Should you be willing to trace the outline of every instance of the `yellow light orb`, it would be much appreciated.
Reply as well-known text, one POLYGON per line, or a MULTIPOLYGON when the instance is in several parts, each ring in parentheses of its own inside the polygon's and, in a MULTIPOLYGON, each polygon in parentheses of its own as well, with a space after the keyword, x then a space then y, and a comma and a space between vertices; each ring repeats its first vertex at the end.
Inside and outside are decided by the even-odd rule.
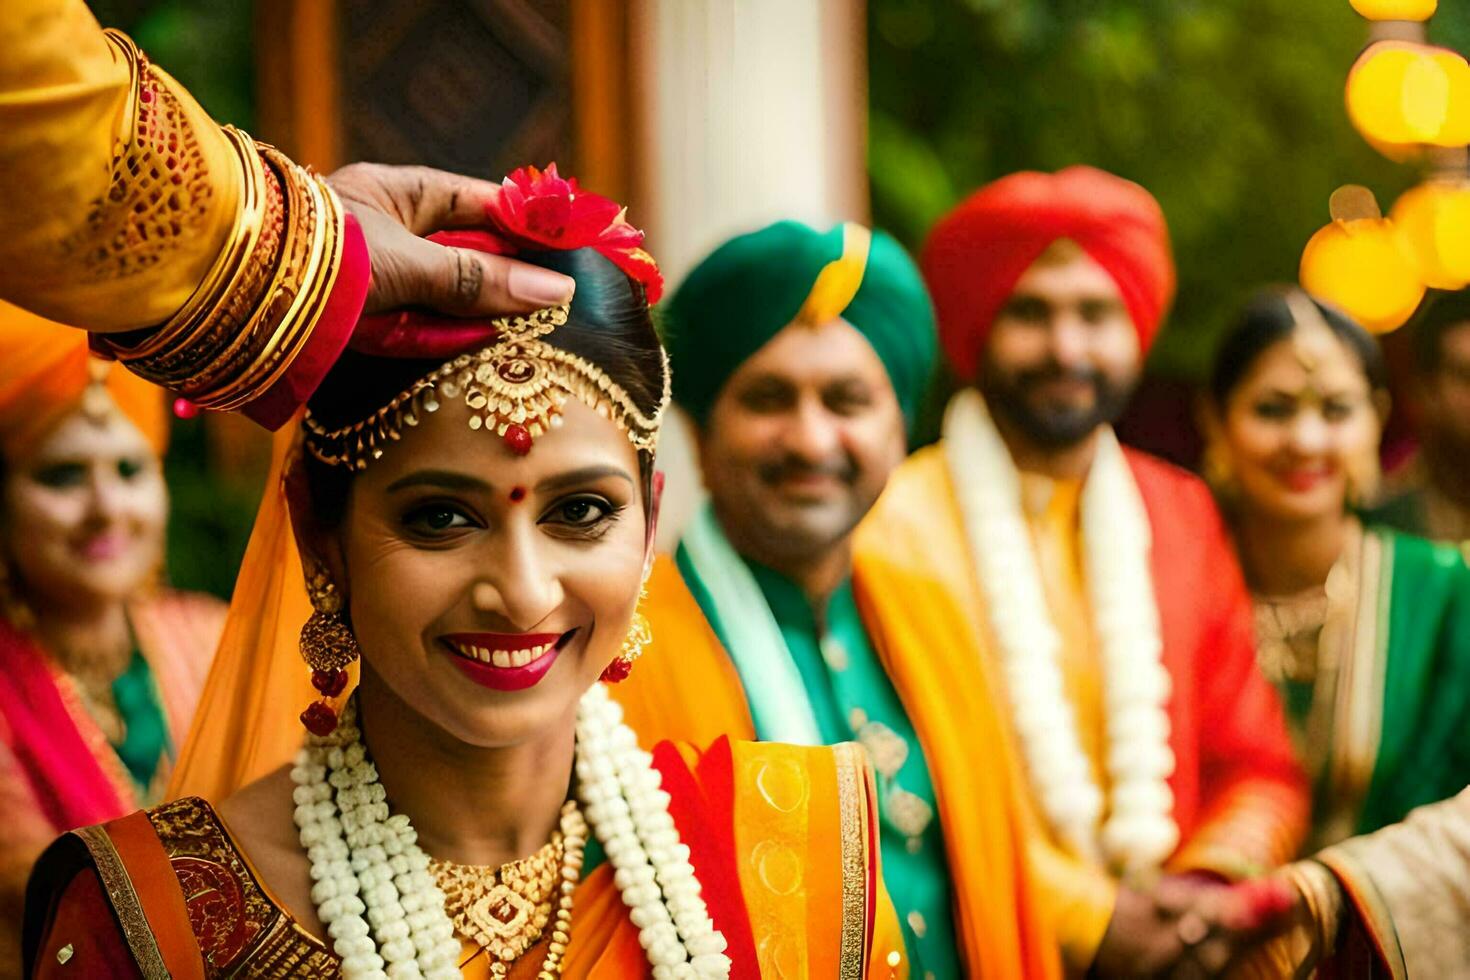
POLYGON ((1357 61, 1350 73, 1345 93, 1348 113, 1356 129, 1373 144, 1456 146, 1470 142, 1470 63, 1453 51, 1406 42, 1384 41, 1372 45, 1357 61))
POLYGON ((1373 333, 1387 333, 1410 319, 1424 297, 1425 287, 1410 251, 1389 219, 1360 218, 1351 220, 1335 220, 1312 236, 1303 252, 1299 280, 1306 291, 1342 308, 1373 333))
POLYGON ((1376 21, 1397 20, 1424 21, 1436 12, 1437 0, 1350 0, 1352 8, 1365 18, 1376 21))
POLYGON ((1470 285, 1470 184, 1458 182, 1428 182, 1412 189, 1401 196, 1392 209, 1391 219, 1419 266, 1421 279, 1429 287, 1446 290, 1458 290, 1470 285))

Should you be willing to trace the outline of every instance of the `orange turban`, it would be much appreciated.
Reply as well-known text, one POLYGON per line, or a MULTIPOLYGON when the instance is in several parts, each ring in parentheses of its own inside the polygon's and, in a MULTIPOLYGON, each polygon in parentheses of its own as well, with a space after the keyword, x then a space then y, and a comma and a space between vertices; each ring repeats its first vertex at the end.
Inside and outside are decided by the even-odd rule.
POLYGON ((1139 185, 1091 167, 1074 166, 1052 174, 1030 171, 1011 174, 975 192, 938 222, 924 246, 920 263, 936 308, 941 342, 956 374, 965 381, 974 378, 990 327, 1022 275, 1054 241, 1065 238, 1074 241, 1115 279, 1145 351, 1153 340, 1175 291, 1175 273, 1164 215, 1156 200, 1139 185))
POLYGON ((169 419, 165 391, 135 376, 117 364, 98 361, 90 355, 86 332, 49 321, 12 305, 0 302, 0 458, 14 458, 32 449, 39 440, 80 405, 93 371, 105 372, 105 384, 114 402, 161 455, 167 445, 169 419))

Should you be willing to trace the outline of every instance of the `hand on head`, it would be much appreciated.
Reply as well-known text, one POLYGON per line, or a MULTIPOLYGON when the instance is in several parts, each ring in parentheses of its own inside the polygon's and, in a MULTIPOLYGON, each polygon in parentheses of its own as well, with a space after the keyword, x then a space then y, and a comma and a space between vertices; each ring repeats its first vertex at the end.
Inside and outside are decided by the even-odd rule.
POLYGON ((1146 892, 1125 885, 1120 888, 1114 914, 1092 967, 1092 975, 1100 977, 1134 977, 1205 978, 1225 975, 1242 955, 1291 924, 1299 913, 1300 899, 1295 889, 1282 879, 1268 878, 1228 885, 1201 875, 1168 876, 1146 892))
MULTIPOLYGON (((436 244, 423 237, 437 231, 481 227, 487 224, 486 207, 501 191, 498 184, 424 167, 357 163, 339 169, 327 179, 362 228, 373 269, 364 313, 371 314, 408 307, 424 307, 458 317, 495 317, 569 303, 575 288, 571 277, 502 255, 436 244)), ((488 336, 485 326, 447 323, 433 328, 430 336, 404 337, 391 318, 376 320, 365 318, 353 337, 353 346, 366 353, 431 358, 462 350, 476 329, 488 336)))

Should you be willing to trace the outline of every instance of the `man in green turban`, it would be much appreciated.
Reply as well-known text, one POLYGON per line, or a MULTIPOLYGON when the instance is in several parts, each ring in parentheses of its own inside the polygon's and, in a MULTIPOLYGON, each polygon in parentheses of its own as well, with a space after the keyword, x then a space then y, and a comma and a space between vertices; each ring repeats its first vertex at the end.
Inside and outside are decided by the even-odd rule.
MULTIPOLYGON (((917 268, 893 238, 849 222, 825 232, 785 220, 724 243, 691 272, 664 310, 675 400, 693 417, 708 502, 686 529, 674 557, 656 562, 644 607, 654 638, 641 669, 614 690, 634 728, 650 745, 668 737, 704 745, 722 735, 806 744, 858 741, 868 749, 878 776, 881 805, 877 827, 886 883, 903 924, 912 976, 957 977, 966 971, 957 950, 950 877, 933 778, 922 746, 883 660, 894 650, 855 598, 851 558, 852 532, 877 499, 893 469, 902 461, 938 352, 932 308, 917 268)), ((996 938, 1001 963, 1022 929, 1012 919, 996 938)))

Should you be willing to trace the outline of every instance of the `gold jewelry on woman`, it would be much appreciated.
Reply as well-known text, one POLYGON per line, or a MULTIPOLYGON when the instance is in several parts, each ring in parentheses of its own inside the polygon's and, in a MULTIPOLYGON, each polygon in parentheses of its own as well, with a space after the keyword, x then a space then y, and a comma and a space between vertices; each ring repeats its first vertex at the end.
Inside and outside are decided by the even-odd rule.
POLYGON ((388 442, 399 439, 404 428, 416 426, 425 413, 437 412, 444 399, 462 398, 472 413, 469 426, 501 438, 510 449, 521 456, 529 452, 535 439, 561 424, 563 406, 573 396, 621 428, 638 451, 654 452, 662 417, 670 397, 669 374, 665 355, 663 395, 652 414, 645 414, 626 391, 595 364, 541 339, 568 321, 568 306, 545 308, 524 317, 508 317, 494 321, 500 332, 494 343, 476 353, 458 356, 392 399, 387 405, 358 423, 331 431, 323 427, 308 410, 304 420, 306 448, 321 462, 361 470, 381 455, 388 442))
POLYGON ((1202 474, 1205 481, 1217 497, 1223 501, 1235 499, 1239 492, 1233 458, 1223 436, 1217 433, 1210 436, 1205 445, 1202 458, 1202 474))
POLYGON ((300 719, 309 732, 323 737, 336 729, 340 716, 332 701, 344 692, 348 683, 347 666, 359 658, 360 650, 355 636, 342 615, 342 598, 323 566, 312 562, 307 572, 307 591, 314 610, 301 631, 299 643, 302 657, 311 669, 311 684, 322 697, 312 703, 300 714, 300 719))
POLYGON ((559 826, 545 846, 528 857, 496 867, 465 865, 431 858, 429 869, 445 896, 445 909, 459 934, 480 946, 489 955, 491 976, 503 980, 513 963, 551 930, 550 946, 538 978, 559 977, 570 934, 573 894, 582 870, 588 829, 575 799, 563 804, 559 826))
POLYGON ((603 671, 599 679, 608 683, 618 683, 626 679, 631 674, 634 664, 642 655, 646 646, 652 642, 651 626, 647 618, 640 612, 635 612, 624 640, 619 654, 603 671))

